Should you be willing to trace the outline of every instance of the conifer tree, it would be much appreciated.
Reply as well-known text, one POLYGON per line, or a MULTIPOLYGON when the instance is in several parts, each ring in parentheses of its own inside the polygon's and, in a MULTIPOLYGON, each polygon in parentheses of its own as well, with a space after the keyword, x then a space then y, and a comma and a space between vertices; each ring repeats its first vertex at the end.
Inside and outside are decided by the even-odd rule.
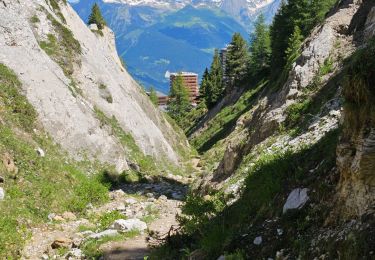
POLYGON ((154 105, 158 105, 158 99, 157 94, 154 88, 154 87, 151 86, 149 96, 151 101, 154 105))
POLYGON ((300 54, 300 50, 303 39, 300 28, 297 26, 295 26, 294 31, 292 35, 289 39, 288 43, 288 47, 285 53, 286 55, 287 66, 289 66, 297 59, 300 54))
POLYGON ((216 49, 214 53, 213 60, 210 68, 207 87, 206 104, 209 108, 213 106, 219 101, 222 96, 224 91, 223 76, 222 66, 219 54, 219 51, 216 49))
POLYGON ((206 92, 207 86, 209 79, 209 73, 208 68, 206 68, 203 74, 201 83, 200 85, 199 94, 201 102, 206 102, 206 92))
POLYGON ((250 70, 252 75, 254 76, 261 72, 269 69, 271 52, 271 42, 270 38, 269 29, 265 23, 265 19, 262 13, 257 19, 255 26, 255 32, 251 35, 250 58, 250 70))
POLYGON ((88 24, 95 24, 97 25, 99 30, 102 30, 106 24, 106 23, 102 15, 99 7, 97 3, 96 3, 92 6, 91 15, 90 13, 88 24))
POLYGON ((178 74, 174 80, 170 91, 168 105, 168 112, 171 117, 176 120, 176 121, 179 125, 184 118, 184 117, 189 111, 191 107, 188 90, 185 85, 182 78, 181 74, 178 74))
POLYGON ((228 78, 228 87, 232 87, 237 84, 245 78, 248 72, 249 59, 248 46, 246 42, 243 38, 239 33, 235 33, 232 38, 232 41, 228 47, 226 59, 226 75, 228 78))

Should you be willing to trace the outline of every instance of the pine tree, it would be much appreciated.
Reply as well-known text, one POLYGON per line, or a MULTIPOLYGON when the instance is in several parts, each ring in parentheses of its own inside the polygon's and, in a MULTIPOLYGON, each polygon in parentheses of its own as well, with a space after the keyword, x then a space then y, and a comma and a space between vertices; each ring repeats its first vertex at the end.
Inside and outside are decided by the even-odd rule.
POLYGON ((208 68, 206 68, 203 74, 201 84, 200 83, 199 95, 201 102, 206 102, 206 92, 207 86, 209 79, 209 73, 208 68))
POLYGON ((291 66, 293 62, 297 59, 300 54, 301 45, 303 40, 303 36, 302 36, 300 28, 297 26, 295 26, 294 31, 292 35, 289 39, 288 43, 288 47, 285 53, 286 56, 287 66, 291 66))
POLYGON ((181 123, 184 118, 184 117, 189 111, 191 107, 188 90, 184 84, 181 74, 180 74, 176 76, 176 77, 173 81, 169 95, 168 110, 169 115, 179 124, 181 123))
POLYGON ((151 85, 149 96, 151 101, 154 105, 158 105, 158 99, 157 94, 154 88, 151 85))
POLYGON ((246 42, 239 33, 235 33, 232 38, 232 40, 228 47, 226 59, 226 75, 228 78, 228 87, 232 87, 242 81, 247 75, 248 71, 249 59, 248 46, 246 42))
POLYGON ((270 64, 271 48, 271 42, 270 38, 269 29, 265 23, 265 19, 262 13, 257 19, 255 26, 255 31, 251 37, 250 56, 250 70, 252 75, 254 76, 269 69, 270 64))
POLYGON ((214 53, 213 60, 210 69, 209 74, 209 78, 207 90, 206 100, 206 104, 208 108, 212 107, 220 100, 222 96, 224 91, 223 76, 222 66, 220 58, 219 51, 216 49, 214 53))
POLYGON ((97 25, 99 30, 102 30, 106 24, 106 23, 102 15, 99 7, 97 3, 96 3, 92 6, 92 10, 90 15, 89 18, 88 24, 95 24, 97 25))

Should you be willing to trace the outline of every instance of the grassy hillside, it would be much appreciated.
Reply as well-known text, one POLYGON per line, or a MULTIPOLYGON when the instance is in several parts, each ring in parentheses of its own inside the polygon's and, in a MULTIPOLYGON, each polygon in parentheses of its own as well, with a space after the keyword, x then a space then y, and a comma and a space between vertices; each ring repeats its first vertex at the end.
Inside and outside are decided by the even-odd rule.
POLYGON ((78 163, 71 159, 48 136, 40 127, 36 119, 36 112, 21 93, 20 88, 21 84, 14 73, 4 65, 0 64, 0 154, 2 161, 0 165, 0 171, 4 180, 5 199, 0 202, 0 209, 2 213, 0 219, 0 258, 19 258, 17 253, 22 247, 23 241, 30 236, 28 229, 32 226, 46 221, 49 213, 61 213, 65 211, 72 211, 80 214, 89 203, 98 204, 107 201, 108 186, 101 181, 103 171, 111 167, 83 161, 78 163), (46 153, 44 157, 37 154, 37 149, 41 149, 46 153))

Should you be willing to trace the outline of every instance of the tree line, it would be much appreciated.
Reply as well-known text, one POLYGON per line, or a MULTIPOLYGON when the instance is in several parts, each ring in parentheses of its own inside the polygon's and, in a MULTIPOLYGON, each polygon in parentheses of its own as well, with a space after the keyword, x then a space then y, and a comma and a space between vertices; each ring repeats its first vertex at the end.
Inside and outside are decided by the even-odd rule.
MULTIPOLYGON (((255 82, 261 79, 267 78, 275 81, 281 77, 285 77, 295 61, 300 55, 302 43, 316 25, 323 21, 327 13, 337 1, 335 0, 290 0, 286 1, 282 1, 281 5, 270 26, 265 23, 265 18, 262 14, 257 17, 254 31, 247 42, 238 32, 234 34, 226 49, 225 59, 223 60, 217 48, 214 52, 213 59, 210 67, 206 68, 202 76, 200 87, 200 107, 205 106, 209 109, 213 107, 224 97, 236 88, 244 88, 251 82, 255 82)), ((169 114, 179 122, 189 112, 190 108, 189 97, 184 93, 184 88, 180 86, 172 86, 169 114), (182 104, 176 104, 182 100, 182 104)), ((176 84, 181 84, 181 81, 177 81, 176 84)))

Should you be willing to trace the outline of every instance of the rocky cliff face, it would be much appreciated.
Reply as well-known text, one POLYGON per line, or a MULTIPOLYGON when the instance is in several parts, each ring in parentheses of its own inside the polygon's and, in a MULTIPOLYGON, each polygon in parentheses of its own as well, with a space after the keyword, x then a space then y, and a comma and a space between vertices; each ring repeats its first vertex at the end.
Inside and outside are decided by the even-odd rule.
POLYGON ((22 83, 24 94, 37 111, 39 121, 55 141, 77 158, 95 158, 116 166, 118 172, 127 169, 127 158, 132 148, 120 144, 120 140, 114 134, 110 125, 103 124, 103 117, 114 120, 124 131, 130 134, 141 151, 158 159, 167 158, 170 162, 177 163, 179 157, 173 148, 187 144, 177 138, 172 128, 158 110, 154 107, 138 85, 122 66, 115 49, 113 33, 108 29, 103 30, 103 36, 90 30, 67 3, 52 1, 20 1, 0 0, 0 62, 15 71, 22 83))

